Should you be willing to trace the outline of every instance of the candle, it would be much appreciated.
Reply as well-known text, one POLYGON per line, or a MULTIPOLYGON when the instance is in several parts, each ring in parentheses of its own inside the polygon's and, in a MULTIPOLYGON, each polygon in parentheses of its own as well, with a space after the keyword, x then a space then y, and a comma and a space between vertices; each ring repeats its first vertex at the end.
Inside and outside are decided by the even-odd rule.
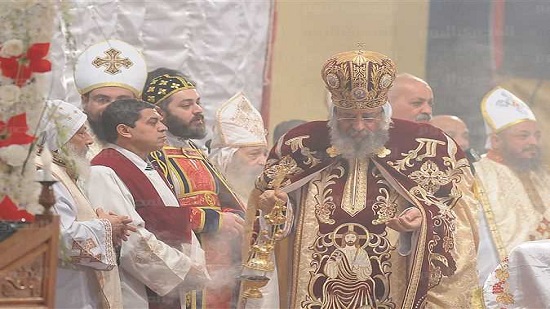
POLYGON ((44 147, 41 153, 41 157, 43 173, 43 181, 52 181, 53 179, 51 172, 51 166, 53 158, 51 153, 47 147, 44 147))

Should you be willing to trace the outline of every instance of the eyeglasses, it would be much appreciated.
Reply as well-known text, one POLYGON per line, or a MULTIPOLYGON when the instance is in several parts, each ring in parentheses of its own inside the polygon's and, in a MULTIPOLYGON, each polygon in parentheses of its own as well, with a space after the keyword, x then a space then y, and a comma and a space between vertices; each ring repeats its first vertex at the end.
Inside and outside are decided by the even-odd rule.
POLYGON ((342 122, 353 122, 359 119, 363 122, 368 123, 374 123, 379 121, 382 120, 382 111, 374 115, 364 116, 349 116, 337 117, 336 120, 342 122))

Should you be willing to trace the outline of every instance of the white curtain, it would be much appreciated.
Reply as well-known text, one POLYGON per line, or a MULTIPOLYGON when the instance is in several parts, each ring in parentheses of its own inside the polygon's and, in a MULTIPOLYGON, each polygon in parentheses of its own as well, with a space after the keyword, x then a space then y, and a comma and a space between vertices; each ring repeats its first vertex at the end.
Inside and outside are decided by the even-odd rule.
POLYGON ((261 109, 262 89, 264 82, 264 71, 268 45, 270 41, 270 30, 274 0, 223 1, 201 0, 177 1, 163 0, 141 0, 123 1, 115 0, 93 1, 76 1, 61 3, 57 20, 59 27, 53 38, 50 55, 53 65, 53 81, 50 95, 51 99, 63 99, 77 105, 81 103, 73 81, 73 67, 75 59, 87 46, 106 39, 117 39, 125 41, 139 48, 144 55, 148 65, 148 71, 160 67, 164 67, 180 70, 198 83, 198 89, 201 95, 208 126, 212 125, 216 108, 239 91, 244 91, 256 108, 261 109))

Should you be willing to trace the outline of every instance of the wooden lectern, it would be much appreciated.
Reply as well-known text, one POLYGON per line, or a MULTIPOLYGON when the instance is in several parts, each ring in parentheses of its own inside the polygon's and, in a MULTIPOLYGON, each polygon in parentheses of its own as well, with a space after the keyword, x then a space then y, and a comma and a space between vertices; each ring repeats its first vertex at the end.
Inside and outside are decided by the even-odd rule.
POLYGON ((22 224, 16 231, 7 238, 0 242, 0 308, 54 308, 57 264, 59 236, 59 217, 51 215, 49 210, 55 202, 52 187, 53 181, 43 181, 39 202, 45 209, 44 215, 37 215, 34 222, 22 224))

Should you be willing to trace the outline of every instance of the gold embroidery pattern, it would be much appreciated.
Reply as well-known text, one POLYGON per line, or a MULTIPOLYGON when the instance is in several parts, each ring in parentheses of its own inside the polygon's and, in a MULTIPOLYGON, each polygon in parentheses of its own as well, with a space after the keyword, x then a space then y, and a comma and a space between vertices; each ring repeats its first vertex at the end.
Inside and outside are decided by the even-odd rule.
POLYGON ((303 144, 303 140, 308 138, 311 136, 307 135, 305 135, 301 136, 295 137, 286 141, 285 142, 286 145, 290 146, 291 150, 294 154, 299 148, 301 154, 306 157, 306 158, 303 163, 311 167, 314 167, 320 163, 322 161, 314 157, 315 153, 316 155, 316 151, 310 151, 309 147, 305 147, 303 144))
POLYGON ((321 192, 322 196, 317 193, 314 198, 315 202, 315 215, 319 221, 326 224, 332 225, 336 222, 331 217, 336 207, 335 203, 333 202, 332 191, 329 187, 334 184, 336 179, 340 178, 344 175, 344 171, 343 167, 339 166, 329 171, 322 173, 321 179, 313 182, 314 186, 317 188, 317 192, 321 192))
POLYGON ((289 156, 285 156, 281 158, 277 164, 274 164, 268 168, 264 169, 264 174, 270 181, 266 184, 270 188, 274 188, 275 184, 280 184, 281 188, 287 185, 291 182, 287 177, 294 174, 298 173, 302 173, 303 171, 299 166, 298 168, 296 161, 289 156), (285 177, 286 181, 281 182, 280 177, 285 177))
MULTIPOLYGON (((113 242, 112 239, 113 233, 112 229, 112 225, 110 223, 107 219, 99 219, 99 221, 105 230, 105 235, 104 242, 109 244, 113 242)), ((111 246, 107 246, 106 251, 106 257, 107 263, 114 265, 112 266, 116 265, 116 255, 114 250, 111 246)))
POLYGON ((105 66, 106 68, 104 72, 108 73, 112 75, 115 75, 123 71, 119 68, 123 67, 127 69, 131 67, 134 63, 128 58, 119 58, 119 55, 121 55, 121 51, 111 48, 103 52, 106 54, 106 58, 100 58, 99 56, 94 59, 92 63, 96 68, 101 68, 99 67, 105 66))
POLYGON ((410 178, 421 186, 428 194, 432 194, 436 192, 440 189, 441 185, 448 183, 447 175, 443 172, 439 170, 438 166, 432 161, 428 160, 421 166, 420 170, 411 173, 409 177, 410 178))
POLYGON ((391 154, 391 150, 390 150, 384 146, 379 149, 375 151, 376 155, 380 158, 382 158, 386 157, 391 154))
POLYGON ((363 158, 361 159, 356 159, 350 163, 350 167, 348 170, 348 176, 345 184, 343 198, 342 196, 341 208, 351 216, 353 217, 358 213, 366 208, 367 188, 367 171, 369 163, 369 158, 363 158))
POLYGON ((249 131, 256 137, 260 140, 264 138, 265 132, 263 128, 261 119, 254 117, 256 114, 249 104, 243 99, 238 103, 235 115, 231 119, 234 123, 241 127, 245 128, 249 131))
POLYGON ((256 180, 255 184, 255 188, 261 191, 265 190, 270 189, 268 185, 269 178, 267 176, 265 172, 265 169, 268 169, 279 161, 278 159, 267 159, 265 167, 264 171, 256 180))
POLYGON ((334 146, 330 146, 330 147, 326 149, 326 153, 330 156, 329 157, 333 158, 339 155, 341 155, 340 154, 339 150, 335 147, 334 146))
POLYGON ((143 238, 140 238, 138 246, 135 249, 136 253, 133 257, 134 261, 138 264, 146 265, 151 264, 158 262, 162 262, 160 256, 163 248, 161 244, 157 242, 150 242, 143 238))
POLYGON ((434 230, 439 230, 443 236, 443 240, 438 235, 433 235, 433 239, 427 243, 430 263, 430 273, 431 271, 429 287, 431 287, 438 285, 443 275, 447 277, 451 275, 448 271, 444 273, 441 269, 442 266, 449 270, 449 261, 446 256, 434 252, 434 248, 440 244, 444 253, 450 253, 455 247, 455 240, 454 235, 456 230, 455 217, 453 212, 448 209, 439 207, 440 213, 433 215, 433 220, 434 230))
POLYGON ((73 240, 71 250, 78 250, 78 255, 71 257, 72 263, 78 264, 84 261, 89 261, 89 262, 101 260, 102 253, 94 255, 91 250, 98 247, 96 243, 91 237, 83 241, 79 241, 73 240))
POLYGON ((438 259, 446 265, 447 263, 446 259, 440 255, 434 255, 430 254, 429 276, 429 281, 428 285, 430 289, 431 288, 437 286, 441 280, 443 276, 442 274, 441 267, 435 266, 432 261, 435 260, 433 259, 438 260, 438 259))
POLYGON ((508 260, 507 258, 501 263, 495 272, 496 279, 498 279, 498 282, 494 284, 491 288, 491 293, 496 296, 496 302, 503 305, 511 305, 515 303, 513 296, 509 291, 509 283, 506 281, 509 279, 508 260))
POLYGON ((533 241, 534 240, 546 239, 550 238, 550 221, 544 217, 543 218, 539 223, 535 231, 539 233, 529 235, 529 239, 533 241))
POLYGON ((445 143, 441 141, 425 138, 417 138, 416 140, 419 144, 417 148, 406 153, 402 153, 401 155, 406 156, 402 159, 398 160, 395 162, 388 162, 390 166, 394 168, 398 171, 403 171, 413 166, 413 163, 411 163, 411 160, 415 159, 418 161, 424 160, 422 159, 427 158, 435 157, 436 153, 436 149, 437 145, 444 145, 445 143), (420 155, 420 151, 425 148, 426 149, 424 154, 420 155))
POLYGON ((470 169, 466 158, 456 160, 457 149, 453 142, 447 138, 447 143, 442 141, 424 138, 417 138, 418 145, 416 149, 401 154, 404 158, 387 163, 398 171, 406 173, 407 169, 414 169, 416 162, 422 162, 420 168, 410 173, 408 177, 418 185, 409 189, 409 194, 420 202, 428 206, 433 205, 437 207, 438 211, 430 210, 427 215, 432 217, 434 232, 438 231, 439 235, 427 235, 431 238, 427 243, 430 265, 429 287, 437 286, 443 276, 450 276, 453 271, 450 267, 448 259, 452 257, 451 253, 455 246, 454 234, 456 230, 454 213, 452 209, 463 195, 458 186, 465 175, 465 170, 470 169), (443 170, 433 161, 424 159, 436 157, 437 147, 445 145, 448 155, 443 157, 443 166, 447 169, 443 170), (438 198, 435 194, 441 189, 446 189, 448 193, 438 198), (440 249, 445 253, 439 254, 435 251, 440 249))
POLYGON ((333 308, 337 309, 352 308, 373 308, 376 304, 378 308, 394 308, 395 304, 388 300, 389 290, 390 263, 388 260, 392 247, 386 237, 385 232, 379 235, 370 232, 361 225, 353 223, 340 224, 331 232, 319 235, 313 245, 308 248, 313 251, 311 278, 308 285, 309 294, 300 304, 300 308, 333 308), (375 301, 374 292, 378 285, 384 285, 380 288, 385 292, 375 301), (322 284, 322 295, 315 295, 314 287, 322 284), (374 269, 382 270, 383 274, 372 275, 374 269), (378 257, 371 257, 372 253, 378 257))
POLYGON ((385 188, 380 188, 378 192, 382 195, 377 196, 376 201, 372 207, 376 213, 378 217, 371 223, 376 225, 386 223, 390 219, 394 217, 397 211, 398 206, 396 202, 397 194, 393 200, 391 200, 389 191, 385 188))

